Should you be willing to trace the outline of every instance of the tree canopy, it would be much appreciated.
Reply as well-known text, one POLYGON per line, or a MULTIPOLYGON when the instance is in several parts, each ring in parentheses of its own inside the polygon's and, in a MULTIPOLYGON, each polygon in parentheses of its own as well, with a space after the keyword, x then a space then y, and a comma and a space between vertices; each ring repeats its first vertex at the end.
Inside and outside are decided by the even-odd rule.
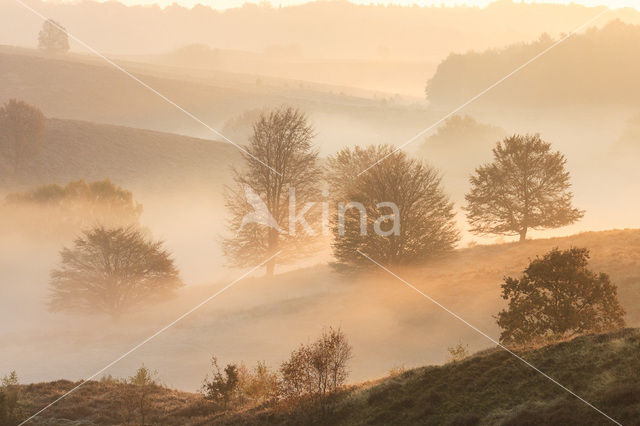
POLYGON ((49 19, 43 23, 42 28, 38 36, 38 45, 39 49, 53 53, 64 53, 68 51, 70 46, 69 45, 67 30, 57 22, 51 19, 49 19))
POLYGON ((14 173, 24 166, 25 162, 37 154, 38 154, 44 142, 46 123, 45 115, 37 108, 19 100, 11 99, 0 108, 0 154, 6 158, 12 167, 14 173))
POLYGON ((580 333, 613 331, 624 326, 624 311, 617 298, 617 288, 606 273, 596 273, 588 269, 589 250, 584 248, 574 248, 563 251, 555 249, 532 261, 519 279, 507 277, 502 285, 502 298, 508 301, 508 308, 498 314, 497 321, 502 330, 500 340, 507 344, 526 344, 540 340, 570 337, 580 333))
POLYGON ((477 168, 474 175, 470 177, 471 189, 465 197, 467 204, 465 208, 472 233, 480 234, 519 235, 521 241, 525 241, 528 229, 540 229, 555 228, 571 224, 581 218, 584 212, 572 206, 573 195, 570 191, 569 172, 565 170, 566 159, 559 151, 553 152, 550 144, 541 140, 540 135, 519 135, 515 134, 498 143, 493 150, 493 161, 477 168))
POLYGON ((357 250, 384 264, 406 264, 423 262, 452 250, 460 237, 456 226, 453 205, 444 191, 438 171, 416 159, 409 158, 406 154, 387 145, 347 148, 328 159, 327 178, 333 205, 337 205, 337 210, 332 214, 331 227, 334 239, 333 243, 334 255, 341 263, 354 265, 370 263, 357 250), (386 158, 365 172, 358 174, 382 158, 386 158))
POLYGON ((116 317, 141 304, 163 299, 176 289, 183 285, 169 252, 162 248, 162 242, 150 240, 140 231, 133 227, 108 228, 97 227, 83 233, 76 239, 72 248, 65 248, 60 252, 61 260, 59 267, 51 272, 49 306, 52 311, 80 311, 94 313, 101 312, 116 317))
POLYGON ((308 203, 319 202, 321 193, 319 186, 321 171, 318 162, 318 153, 312 148, 313 130, 302 111, 289 107, 282 107, 271 111, 261 113, 253 128, 253 133, 244 155, 245 167, 240 170, 234 170, 235 187, 227 189, 226 203, 231 215, 229 226, 232 236, 224 241, 224 252, 233 266, 253 266, 273 256, 277 251, 282 251, 281 255, 266 263, 267 275, 273 274, 276 263, 294 260, 312 251, 317 230, 312 228, 319 216, 319 208, 306 212, 304 217, 310 228, 297 227, 296 215, 308 203), (297 212, 292 212, 289 204, 294 196, 297 212))

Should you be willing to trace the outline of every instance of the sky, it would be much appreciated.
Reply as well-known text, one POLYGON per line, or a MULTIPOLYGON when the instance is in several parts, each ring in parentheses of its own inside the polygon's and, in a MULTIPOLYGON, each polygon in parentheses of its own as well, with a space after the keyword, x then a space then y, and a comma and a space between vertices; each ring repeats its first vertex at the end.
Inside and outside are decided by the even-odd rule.
MULTIPOLYGON (((176 3, 186 7, 191 7, 197 4, 203 4, 218 9, 225 9, 238 7, 245 3, 262 3, 264 0, 116 0, 128 5, 139 4, 149 5, 158 4, 162 6, 166 6, 176 3)), ((370 4, 373 3, 382 4, 417 5, 424 6, 441 5, 452 6, 459 5, 484 6, 496 0, 348 0, 354 3, 370 4)), ((531 3, 555 3, 562 4, 575 3, 591 6, 606 5, 612 8, 625 7, 634 7, 640 11, 640 0, 546 0, 542 1, 530 0, 524 0, 524 2, 531 3)), ((312 0, 271 0, 268 2, 275 6, 284 6, 304 3, 312 0)), ((74 2, 80 0, 45 0, 53 2, 74 2)))

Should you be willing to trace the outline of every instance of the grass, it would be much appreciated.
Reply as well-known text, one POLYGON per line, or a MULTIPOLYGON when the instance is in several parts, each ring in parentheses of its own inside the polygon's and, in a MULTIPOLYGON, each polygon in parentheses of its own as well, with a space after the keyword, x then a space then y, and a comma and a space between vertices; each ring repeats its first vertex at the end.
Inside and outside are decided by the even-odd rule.
MULTIPOLYGON (((184 425, 217 424, 245 424, 436 425, 553 425, 599 425, 609 423, 605 417, 503 350, 495 348, 477 353, 463 360, 442 365, 417 368, 373 382, 355 385, 323 401, 303 404, 297 407, 261 407, 239 412, 217 413, 198 394, 181 392, 159 386, 153 394, 149 417, 151 424, 184 425)), ((568 341, 518 353, 525 359, 621 423, 627 425, 639 424, 640 396, 640 329, 625 329, 614 333, 583 336, 568 341)), ((94 382, 87 384, 43 413, 34 424, 121 424, 123 411, 120 396, 125 385, 114 381, 94 382)), ((54 382, 24 385, 20 388, 20 401, 25 412, 33 412, 76 385, 72 382, 62 380, 54 382)))

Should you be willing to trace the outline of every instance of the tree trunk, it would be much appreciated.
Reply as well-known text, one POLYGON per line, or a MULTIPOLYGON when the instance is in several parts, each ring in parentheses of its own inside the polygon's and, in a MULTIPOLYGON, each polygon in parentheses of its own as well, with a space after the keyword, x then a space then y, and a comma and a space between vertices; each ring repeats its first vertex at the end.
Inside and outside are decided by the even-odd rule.
MULTIPOLYGON (((278 241, 279 237, 278 230, 274 229, 269 229, 268 241, 268 245, 267 256, 269 257, 274 256, 278 249, 278 241)), ((276 257, 272 257, 266 264, 266 276, 271 277, 273 276, 276 263, 276 257)))
POLYGON ((520 231, 520 238, 519 242, 523 242, 526 241, 527 229, 528 228, 524 228, 524 229, 520 231))
POLYGON ((266 263, 266 275, 267 277, 271 277, 274 275, 275 263, 275 259, 272 259, 266 263))

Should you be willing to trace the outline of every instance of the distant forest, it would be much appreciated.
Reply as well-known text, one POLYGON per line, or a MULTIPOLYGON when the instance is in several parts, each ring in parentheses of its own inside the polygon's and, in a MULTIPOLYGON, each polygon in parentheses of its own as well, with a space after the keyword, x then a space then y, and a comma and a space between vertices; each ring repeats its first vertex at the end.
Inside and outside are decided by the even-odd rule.
MULTIPOLYGON (((584 33, 573 35, 484 96, 476 102, 486 106, 491 105, 529 107, 555 106, 566 104, 634 105, 640 103, 640 26, 613 20, 601 29, 591 28, 584 33)), ((434 105, 449 107, 463 103, 558 41, 544 33, 536 42, 514 44, 503 49, 490 49, 480 53, 474 51, 463 54, 452 54, 438 66, 437 72, 426 86, 427 99, 434 105)))

